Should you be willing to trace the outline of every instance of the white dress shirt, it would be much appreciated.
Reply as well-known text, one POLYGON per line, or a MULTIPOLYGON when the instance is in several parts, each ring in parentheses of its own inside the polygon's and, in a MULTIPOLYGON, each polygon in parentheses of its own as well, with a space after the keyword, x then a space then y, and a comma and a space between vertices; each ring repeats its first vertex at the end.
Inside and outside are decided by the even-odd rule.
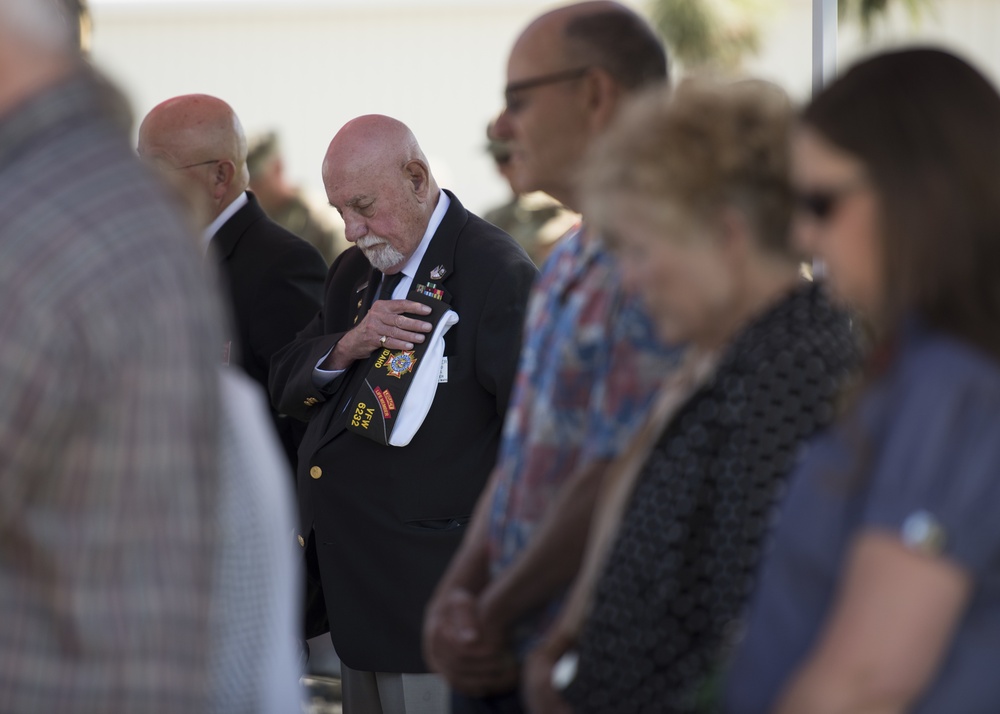
POLYGON ((241 193, 212 221, 202 234, 203 246, 206 252, 213 237, 230 218, 250 201, 245 191, 241 193))

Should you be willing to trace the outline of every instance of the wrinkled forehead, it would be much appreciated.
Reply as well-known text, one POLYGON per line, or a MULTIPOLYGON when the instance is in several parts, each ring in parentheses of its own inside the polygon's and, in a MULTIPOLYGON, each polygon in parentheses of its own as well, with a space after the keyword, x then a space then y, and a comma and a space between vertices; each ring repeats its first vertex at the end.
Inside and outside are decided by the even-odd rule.
POLYGON ((346 207, 374 199, 392 196, 402 189, 402 168, 392 165, 388 166, 371 161, 346 161, 342 163, 328 160, 324 163, 323 178, 328 200, 331 205, 342 210, 346 207))

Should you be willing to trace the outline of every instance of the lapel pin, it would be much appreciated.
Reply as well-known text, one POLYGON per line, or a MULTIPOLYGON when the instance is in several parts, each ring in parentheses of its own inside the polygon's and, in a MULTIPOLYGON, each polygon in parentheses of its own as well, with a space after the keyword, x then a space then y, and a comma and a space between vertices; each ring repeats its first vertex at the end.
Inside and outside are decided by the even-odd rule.
POLYGON ((433 269, 430 274, 431 279, 435 280, 439 280, 443 278, 447 271, 443 265, 439 265, 433 269))

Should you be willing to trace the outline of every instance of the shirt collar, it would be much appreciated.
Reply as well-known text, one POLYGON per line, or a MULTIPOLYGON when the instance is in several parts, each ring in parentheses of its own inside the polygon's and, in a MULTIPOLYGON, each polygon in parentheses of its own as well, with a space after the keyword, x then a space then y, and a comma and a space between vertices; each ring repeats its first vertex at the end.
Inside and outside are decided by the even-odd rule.
POLYGON ((211 240, 226 222, 237 212, 248 203, 249 199, 245 191, 239 194, 209 225, 203 233, 203 246, 207 249, 211 240))
POLYGON ((417 248, 404 265, 400 272, 411 278, 415 275, 431 240, 442 222, 450 204, 450 199, 445 191, 439 191, 438 202, 430 218, 424 234, 417 248))

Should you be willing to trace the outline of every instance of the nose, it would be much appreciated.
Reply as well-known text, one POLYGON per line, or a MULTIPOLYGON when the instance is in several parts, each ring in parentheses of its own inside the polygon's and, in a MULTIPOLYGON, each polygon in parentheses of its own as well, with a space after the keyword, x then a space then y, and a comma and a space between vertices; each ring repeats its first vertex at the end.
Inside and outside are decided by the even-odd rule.
POLYGON ((364 220, 349 214, 344 218, 345 226, 345 237, 347 241, 353 244, 358 240, 366 235, 368 231, 364 220))
POLYGON ((497 118, 494 125, 493 130, 495 137, 500 140, 509 140, 513 138, 510 113, 509 108, 505 105, 503 109, 497 118))

